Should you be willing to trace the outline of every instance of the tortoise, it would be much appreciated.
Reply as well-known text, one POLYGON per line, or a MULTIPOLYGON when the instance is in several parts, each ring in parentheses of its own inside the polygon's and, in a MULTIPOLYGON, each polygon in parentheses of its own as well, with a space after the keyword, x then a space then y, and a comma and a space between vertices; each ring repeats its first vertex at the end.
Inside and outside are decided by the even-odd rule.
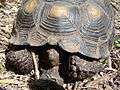
MULTIPOLYGON (((91 66, 95 69, 97 66, 97 63, 93 63, 90 62, 94 61, 94 59, 99 61, 99 59, 109 57, 110 51, 112 48, 114 34, 114 30, 113 26, 114 22, 114 11, 111 5, 109 0, 23 0, 23 1, 22 5, 17 14, 17 16, 11 35, 10 44, 8 49, 6 52, 6 59, 7 65, 13 66, 14 65, 19 67, 16 69, 20 72, 25 73, 30 73, 35 67, 36 74, 36 78, 39 79, 39 72, 38 68, 44 68, 46 71, 46 67, 48 66, 50 67, 61 66, 62 69, 60 73, 62 73, 62 71, 68 71, 62 67, 61 63, 63 64, 64 62, 64 66, 69 67, 67 68, 72 67, 71 64, 74 66, 80 67, 85 68, 84 63, 81 63, 81 57, 84 58, 89 58, 89 61, 87 66, 93 65, 91 66), (45 63, 50 61, 50 65, 45 63), (51 63, 51 61, 55 62, 55 64, 51 63), (71 63, 71 58, 74 61, 72 62, 71 63), (39 65, 38 67, 38 63, 42 63, 39 65), (70 65, 67 64, 70 62, 70 65), (89 65, 89 62, 92 64, 89 65), (95 68, 94 66, 96 64, 95 68)), ((77 69, 72 68, 74 72, 77 69)), ((78 74, 79 69, 76 73, 78 74)), ((64 77, 66 74, 62 76, 64 77)), ((98 70, 94 71, 97 72, 98 70)))

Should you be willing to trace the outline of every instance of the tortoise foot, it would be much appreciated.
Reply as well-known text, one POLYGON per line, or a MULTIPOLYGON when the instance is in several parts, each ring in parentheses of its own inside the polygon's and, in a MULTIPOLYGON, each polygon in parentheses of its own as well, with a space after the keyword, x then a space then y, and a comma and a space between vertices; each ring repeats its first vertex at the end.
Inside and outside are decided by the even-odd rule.
POLYGON ((64 82, 60 75, 59 74, 59 67, 57 66, 50 69, 46 70, 41 69, 43 70, 41 70, 42 72, 42 73, 40 77, 42 79, 49 79, 56 82, 60 85, 63 85, 64 83, 64 82))
POLYGON ((68 83, 63 85, 64 89, 67 90, 80 90, 80 86, 79 88, 80 83, 76 81, 75 83, 68 83))

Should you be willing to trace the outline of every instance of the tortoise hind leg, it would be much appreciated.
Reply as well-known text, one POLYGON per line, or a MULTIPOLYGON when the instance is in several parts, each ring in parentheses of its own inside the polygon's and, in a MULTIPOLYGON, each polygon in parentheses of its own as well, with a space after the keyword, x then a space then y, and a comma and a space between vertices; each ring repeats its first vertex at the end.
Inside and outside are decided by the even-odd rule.
MULTIPOLYGON (((6 67, 7 69, 13 71, 18 74, 28 74, 34 69, 32 57, 31 53, 26 49, 17 49, 17 46, 15 49, 11 48, 10 49, 12 50, 7 51, 6 54, 6 63, 5 61, 6 67)), ((13 47, 15 47, 14 45, 13 47)))
POLYGON ((15 72, 15 73, 22 74, 30 74, 31 71, 35 69, 35 78, 38 79, 39 79, 40 75, 39 77, 39 73, 37 61, 35 55, 35 53, 31 51, 30 51, 27 49, 16 46, 12 46, 15 48, 9 48, 12 50, 7 51, 6 54, 6 66, 8 70, 11 70, 15 72))

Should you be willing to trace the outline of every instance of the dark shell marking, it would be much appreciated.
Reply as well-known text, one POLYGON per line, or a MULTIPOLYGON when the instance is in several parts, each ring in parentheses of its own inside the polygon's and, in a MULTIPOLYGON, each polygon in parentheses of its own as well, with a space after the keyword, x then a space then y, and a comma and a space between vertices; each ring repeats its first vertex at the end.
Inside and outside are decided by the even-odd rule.
POLYGON ((78 4, 78 0, 75 1, 71 0, 72 1, 64 0, 66 1, 60 0, 54 1, 52 0, 51 2, 47 0, 43 1, 35 0, 31 1, 32 0, 27 0, 29 1, 34 2, 35 5, 26 2, 21 8, 18 12, 17 18, 16 21, 16 27, 13 32, 13 35, 11 39, 11 43, 15 45, 22 45, 41 46, 47 43, 51 44, 52 45, 58 45, 64 49, 65 50, 72 53, 76 53, 78 52, 90 57, 97 58, 104 58, 108 56, 111 48, 112 40, 114 35, 113 24, 113 19, 114 13, 109 1, 103 0, 80 0, 78 4), (30 6, 30 10, 28 9, 30 6), (26 5, 29 4, 31 5, 26 5))

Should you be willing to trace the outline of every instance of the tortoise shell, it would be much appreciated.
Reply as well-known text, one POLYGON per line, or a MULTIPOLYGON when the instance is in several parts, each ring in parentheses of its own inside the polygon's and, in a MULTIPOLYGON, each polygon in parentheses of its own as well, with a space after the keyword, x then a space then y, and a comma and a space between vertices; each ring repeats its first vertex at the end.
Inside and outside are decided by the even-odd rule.
POLYGON ((96 58, 104 58, 108 56, 111 48, 114 34, 113 25, 113 20, 114 12, 111 5, 109 0, 59 0, 26 0, 22 5, 17 14, 17 16, 13 31, 12 32, 12 36, 10 40, 10 43, 14 45, 21 45, 40 46, 44 45, 47 43, 51 45, 57 45, 68 52, 73 53, 80 53, 89 57, 96 58))

